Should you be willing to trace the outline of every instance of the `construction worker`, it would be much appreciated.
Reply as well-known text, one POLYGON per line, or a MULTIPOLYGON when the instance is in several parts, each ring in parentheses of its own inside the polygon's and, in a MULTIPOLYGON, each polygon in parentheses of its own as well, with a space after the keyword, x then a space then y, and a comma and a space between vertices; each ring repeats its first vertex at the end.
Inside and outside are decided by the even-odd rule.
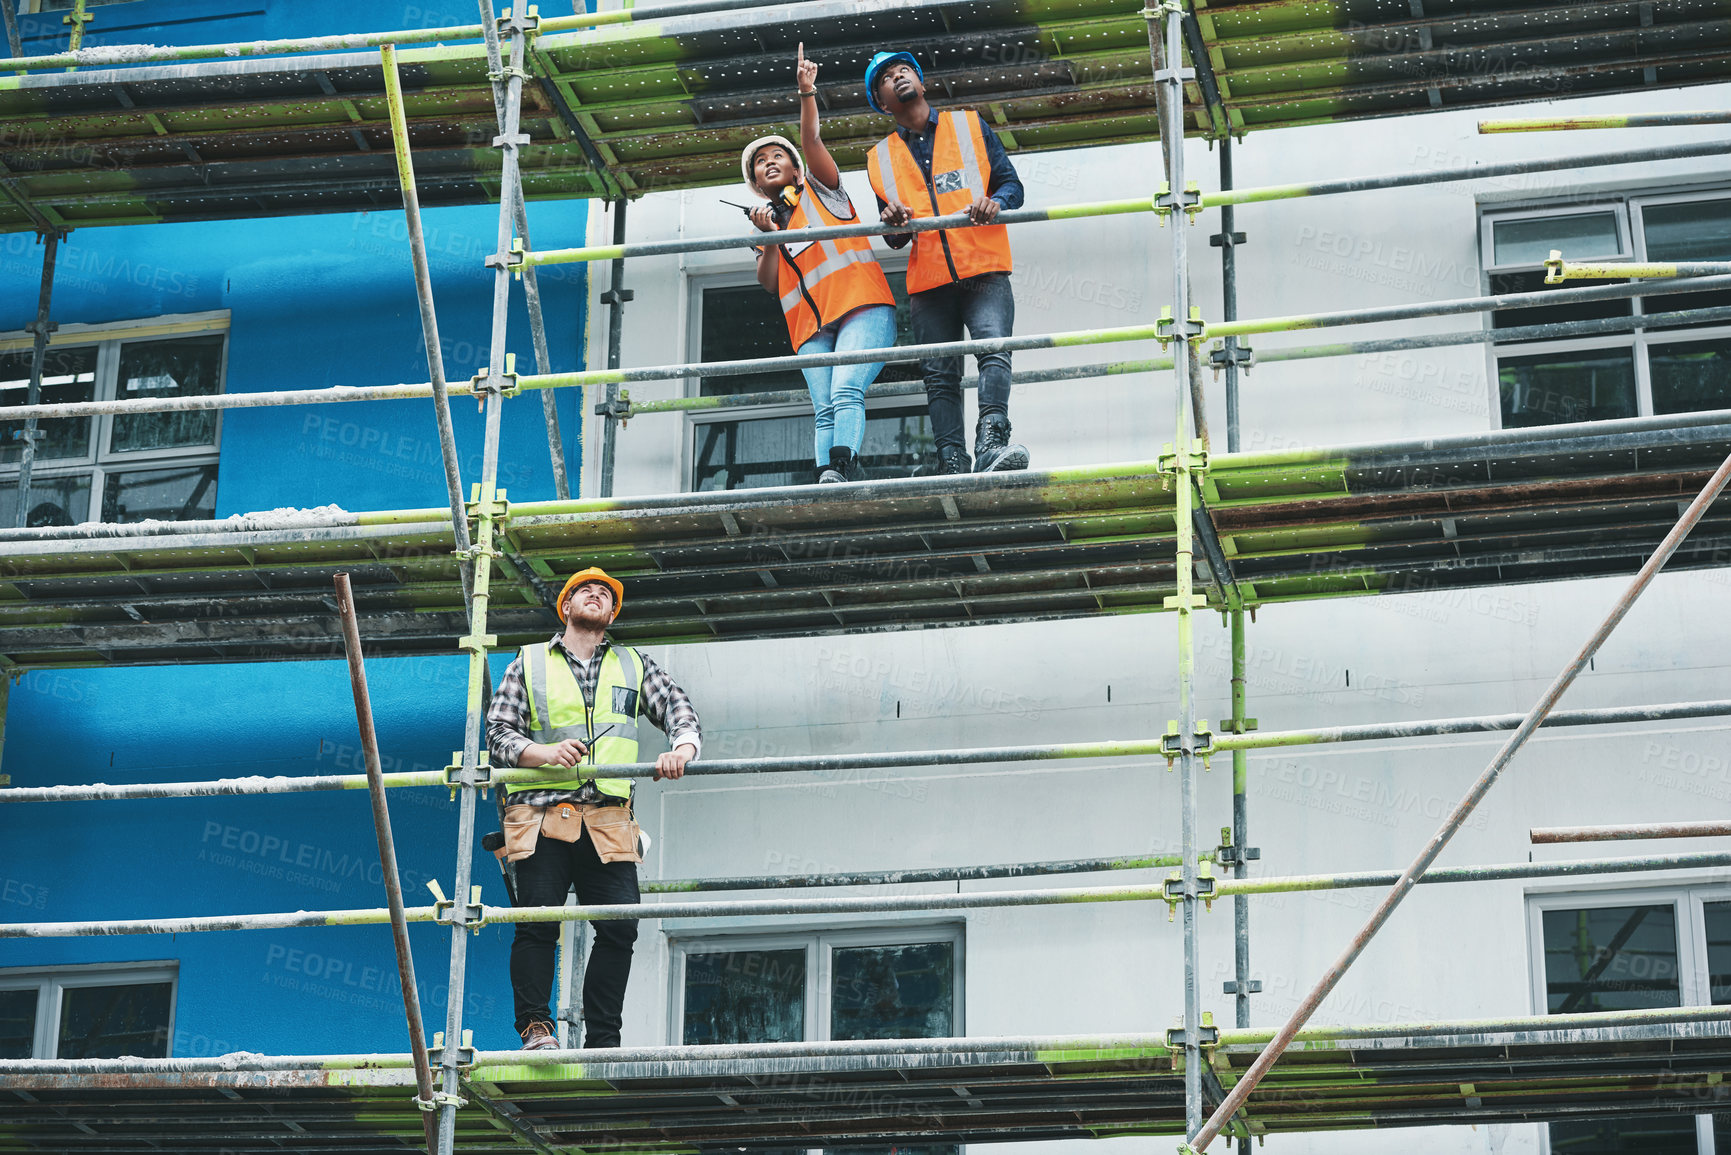
MULTIPOLYGON (((757 279, 779 300, 794 349, 801 354, 886 348, 896 343, 894 296, 872 253, 868 237, 810 243, 796 248, 772 243, 757 249, 757 279)), ((798 150, 782 136, 765 136, 751 142, 741 153, 742 179, 768 202, 749 212, 753 224, 763 232, 858 223, 857 213, 843 188, 838 167, 820 137, 816 89, 817 63, 805 59, 801 42, 796 63, 796 85, 799 96, 801 145, 811 167, 808 172, 798 150)), ((802 369, 815 411, 814 447, 819 483, 861 480, 866 476, 857 459, 865 428, 864 392, 884 366, 881 362, 802 369)))
MULTIPOLYGON (((1001 210, 1019 208, 1024 198, 1019 178, 995 132, 973 110, 934 111, 926 100, 922 69, 911 53, 877 52, 864 73, 867 98, 874 110, 894 118, 895 130, 869 153, 868 172, 885 225, 899 225, 920 218, 966 213, 976 227, 885 236, 890 247, 914 245, 907 276, 914 344, 961 341, 964 327, 974 340, 1011 335, 1014 316, 1011 252, 1006 227, 991 224, 1001 210)), ((1030 460, 1026 448, 1009 440, 1010 355, 1003 352, 976 355, 979 379, 973 472, 1026 469, 1030 460)), ((929 412, 942 475, 971 471, 963 432, 962 357, 941 357, 923 362, 929 412)))
MULTIPOLYGON (((604 636, 623 605, 623 584, 599 568, 587 568, 570 577, 556 602, 565 630, 546 642, 525 645, 506 671, 487 711, 489 746, 495 766, 572 767, 573 774, 554 781, 506 787, 503 846, 494 853, 515 866, 514 905, 561 906, 574 885, 581 904, 634 904, 640 901, 636 865, 641 860, 640 833, 631 808, 633 781, 581 774, 582 765, 631 763, 638 760, 640 717, 667 733, 673 748, 657 757, 654 778, 677 780, 701 749, 700 721, 687 695, 653 659, 604 636)), ((619 1047, 623 1002, 638 923, 597 920, 583 988, 584 1047, 619 1047)), ((548 1010, 555 968, 557 923, 518 923, 509 962, 517 1028, 526 1051, 557 1047, 548 1010)))

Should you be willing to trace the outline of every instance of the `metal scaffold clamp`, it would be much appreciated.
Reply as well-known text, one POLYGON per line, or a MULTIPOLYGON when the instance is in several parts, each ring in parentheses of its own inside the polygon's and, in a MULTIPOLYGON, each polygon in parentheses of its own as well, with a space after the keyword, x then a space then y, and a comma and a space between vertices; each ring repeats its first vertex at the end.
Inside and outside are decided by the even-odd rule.
POLYGON ((1178 905, 1188 900, 1197 899, 1202 901, 1208 911, 1212 912, 1212 903, 1216 895, 1216 880, 1212 872, 1212 865, 1206 860, 1198 863, 1194 891, 1188 890, 1181 871, 1173 871, 1163 883, 1164 900, 1169 908, 1169 922, 1173 921, 1178 905))
POLYGON ((459 911, 455 901, 447 898, 436 879, 429 879, 425 885, 434 896, 435 923, 457 927, 465 927, 478 934, 480 928, 486 924, 485 909, 481 901, 481 885, 471 886, 470 901, 459 911))
POLYGON ((1199 307, 1191 306, 1188 318, 1181 322, 1172 316, 1171 306, 1162 306, 1160 318, 1157 322, 1157 338, 1163 350, 1167 349, 1173 340, 1197 341, 1203 338, 1206 330, 1199 307))
MULTIPOLYGON (((1198 1047, 1205 1049, 1218 1047, 1220 1034, 1214 1022, 1212 1011, 1203 1011, 1198 1032, 1198 1047)), ((1168 1029, 1166 1033, 1167 1047, 1173 1051, 1182 1051, 1187 1041, 1185 1028, 1180 1023, 1168 1029)))
MULTIPOLYGON (((457 1066, 462 1067, 472 1067, 475 1060, 475 1049, 473 1045, 473 1030, 465 1029, 462 1034, 462 1043, 457 1049, 457 1066)), ((443 1066, 444 1032, 435 1032, 432 1044, 428 1049, 430 1062, 435 1066, 443 1066)), ((466 1101, 459 1101, 458 1106, 466 1105, 466 1101)), ((435 1099, 442 1097, 436 1094, 435 1099)))
POLYGON ((594 408, 594 412, 597 416, 614 418, 622 422, 628 422, 632 415, 631 401, 628 390, 621 386, 615 399, 598 401, 594 408))
POLYGON ((1193 223, 1203 209, 1200 186, 1195 182, 1187 182, 1182 194, 1174 194, 1168 183, 1162 181, 1158 193, 1154 199, 1154 211, 1162 227, 1170 214, 1179 210, 1184 211, 1193 223))
POLYGON ((484 405, 484 400, 487 395, 496 393, 502 398, 508 399, 517 396, 521 390, 516 369, 516 354, 507 352, 504 370, 495 381, 489 369, 483 369, 471 378, 470 390, 477 398, 478 405, 484 405))
POLYGON ((1156 460, 1156 469, 1162 478, 1162 491, 1169 489, 1171 481, 1180 471, 1180 467, 1193 474, 1206 471, 1209 464, 1209 455, 1201 439, 1192 439, 1189 451, 1182 462, 1172 443, 1165 443, 1156 460))
POLYGON ((461 1096, 435 1091, 429 1100, 414 1096, 411 1100, 419 1110, 425 1113, 433 1113, 445 1106, 451 1106, 458 1109, 468 1106, 469 1101, 461 1096))
POLYGON ((1214 861, 1222 867, 1234 867, 1246 862, 1260 859, 1260 849, 1252 847, 1238 847, 1233 844, 1231 826, 1221 827, 1221 841, 1214 853, 1214 861))
MULTIPOLYGON (((1186 752, 1178 722, 1169 719, 1166 730, 1161 739, 1161 749, 1169 771, 1173 768, 1175 759, 1186 752)), ((1215 749, 1213 734, 1206 720, 1198 720, 1198 730, 1192 735, 1188 752, 1202 757, 1205 769, 1212 769, 1209 760, 1215 749)), ((1194 595, 1197 609, 1206 605, 1205 595, 1194 595)), ((1169 606, 1175 599, 1167 598, 1169 606)))
POLYGON ((1209 352, 1209 362, 1217 376, 1223 368, 1234 367, 1247 371, 1254 367, 1256 362, 1253 347, 1233 341, 1217 341, 1209 352))
POLYGON ((445 767, 445 783, 450 790, 453 800, 458 789, 474 787, 481 790, 483 798, 492 784, 489 753, 483 749, 478 755, 477 765, 471 770, 466 769, 463 763, 463 751, 453 751, 453 762, 445 767))
POLYGON ((522 237, 513 237, 508 251, 504 254, 494 253, 487 254, 484 258, 484 265, 489 268, 505 268, 511 270, 517 280, 521 280, 526 263, 526 249, 522 237))
POLYGON ((496 19, 497 26, 501 34, 508 35, 514 32, 520 32, 527 36, 538 33, 540 19, 537 5, 530 4, 525 6, 522 16, 518 15, 515 7, 507 8, 501 16, 496 19))

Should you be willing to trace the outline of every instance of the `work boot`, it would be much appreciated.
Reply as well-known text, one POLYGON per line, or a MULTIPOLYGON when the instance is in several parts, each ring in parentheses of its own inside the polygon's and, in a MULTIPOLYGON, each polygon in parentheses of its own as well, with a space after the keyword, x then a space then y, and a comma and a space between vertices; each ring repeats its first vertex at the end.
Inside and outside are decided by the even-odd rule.
POLYGON ((559 1048, 550 1022, 537 1021, 530 1024, 520 1032, 523 1041, 521 1050, 528 1051, 559 1048))
POLYGON ((830 452, 830 465, 819 473, 818 479, 819 483, 836 483, 866 480, 866 475, 855 454, 847 447, 833 447, 830 452))
POLYGON ((973 472, 1025 470, 1029 464, 1029 453, 1025 446, 1009 441, 1011 427, 1006 415, 992 413, 981 417, 976 427, 973 472))
POLYGON ((939 460, 936 475, 963 475, 971 472, 969 458, 964 447, 948 447, 939 449, 939 460))

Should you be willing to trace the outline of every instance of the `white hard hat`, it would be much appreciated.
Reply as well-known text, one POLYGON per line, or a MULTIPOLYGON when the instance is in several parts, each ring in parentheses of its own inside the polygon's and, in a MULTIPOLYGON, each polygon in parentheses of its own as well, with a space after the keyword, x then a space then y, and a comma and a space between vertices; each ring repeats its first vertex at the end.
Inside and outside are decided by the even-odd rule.
POLYGON ((791 141, 781 135, 769 135, 758 138, 747 145, 741 154, 741 172, 744 183, 756 192, 757 188, 752 172, 752 168, 756 153, 762 148, 772 144, 779 145, 787 151, 799 167, 801 176, 804 172, 803 159, 791 141))

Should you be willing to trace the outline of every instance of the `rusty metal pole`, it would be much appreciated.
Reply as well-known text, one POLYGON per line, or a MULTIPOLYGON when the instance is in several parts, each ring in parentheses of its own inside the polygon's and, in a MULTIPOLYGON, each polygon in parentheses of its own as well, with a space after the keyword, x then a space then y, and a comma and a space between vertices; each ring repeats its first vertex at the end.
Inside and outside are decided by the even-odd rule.
MULTIPOLYGON (((51 232, 43 235, 44 253, 36 320, 25 327, 33 336, 32 362, 26 404, 33 406, 40 402, 40 393, 50 335, 58 326, 49 320, 51 300, 60 234, 51 232)), ((29 509, 29 498, 37 442, 41 436, 37 419, 32 417, 26 420, 23 432, 15 527, 26 527, 29 509)))
POLYGON ((350 676, 387 899, 418 1092, 417 1104, 422 1110, 422 1119, 429 1152, 436 1151, 437 1137, 436 1099, 406 921, 404 901, 382 775, 382 771, 349 575, 345 572, 336 574, 334 580, 350 676))
POLYGON ((1574 659, 1562 670, 1409 867, 1404 872, 1377 909, 1215 1111, 1187 1149, 1199 1155, 1245 1103, 1258 1084, 1340 980, 1496 782, 1513 757, 1542 722, 1653 579, 1731 479, 1730 456, 1719 467, 1653 553, 1574 659))
POLYGON ((1529 832, 1531 844, 1556 844, 1561 843, 1731 836, 1731 822, 1723 821, 1692 822, 1597 826, 1533 828, 1529 832))

